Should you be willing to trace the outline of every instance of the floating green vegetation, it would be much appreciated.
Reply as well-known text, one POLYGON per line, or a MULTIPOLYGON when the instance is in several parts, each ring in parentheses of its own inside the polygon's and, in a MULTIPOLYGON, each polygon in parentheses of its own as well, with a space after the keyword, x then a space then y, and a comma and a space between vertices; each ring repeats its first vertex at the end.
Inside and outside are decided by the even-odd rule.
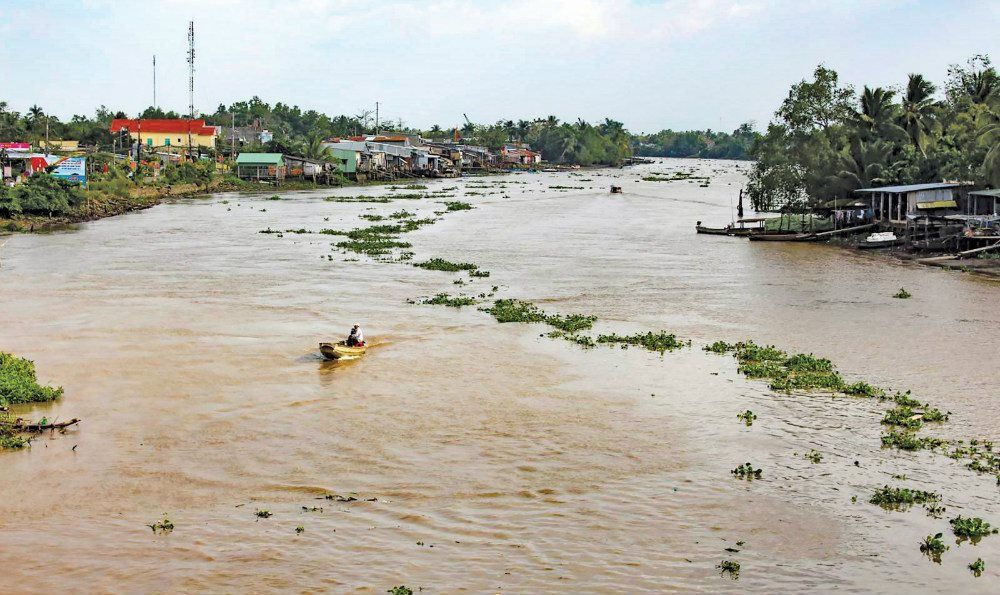
POLYGON ((929 517, 940 519, 946 510, 946 507, 936 503, 930 503, 923 505, 929 517))
POLYGON ((269 510, 265 509, 259 509, 255 511, 255 516, 259 518, 269 518, 273 515, 272 514, 269 510))
POLYGON ((927 504, 939 502, 941 498, 939 494, 931 492, 900 487, 891 487, 887 485, 877 489, 869 500, 869 503, 877 505, 888 510, 904 510, 915 504, 927 504))
POLYGON ((683 172, 674 172, 671 174, 655 174, 642 177, 642 181, 657 182, 688 181, 701 181, 706 183, 711 179, 706 176, 695 176, 691 174, 683 172))
POLYGON ((597 316, 592 316, 576 314, 567 315, 555 314, 553 315, 546 315, 544 322, 566 333, 574 334, 580 331, 592 328, 593 324, 597 319, 597 316))
POLYGON ((728 343, 724 341, 718 340, 710 345, 703 347, 703 351, 719 354, 725 354, 735 349, 737 345, 728 343))
POLYGON ((362 214, 359 218, 371 221, 382 221, 386 219, 384 216, 375 214, 362 214))
POLYGON ((460 307, 473 305, 477 302, 471 297, 465 296, 451 296, 446 293, 440 293, 432 297, 423 300, 419 303, 427 305, 442 305, 450 307, 460 307))
POLYGON ((304 228, 280 230, 274 230, 269 227, 265 230, 261 230, 257 233, 266 234, 277 234, 280 238, 284 233, 293 234, 305 234, 314 233, 304 228))
POLYGON ((744 422, 747 427, 752 426, 753 422, 757 419, 757 415, 752 412, 752 411, 748 409, 736 415, 736 417, 744 422))
POLYGON ((414 217, 415 213, 404 210, 400 210, 394 212, 389 215, 389 218, 394 219, 405 219, 414 217))
POLYGON ((922 411, 914 409, 912 405, 899 405, 887 411, 882 420, 882 424, 896 426, 904 428, 908 430, 916 430, 921 428, 924 422, 940 422, 947 421, 949 415, 942 412, 938 409, 925 405, 922 411))
POLYGON ((414 266, 428 270, 442 271, 447 272, 474 271, 478 269, 477 265, 469 263, 456 263, 440 258, 433 258, 427 261, 412 264, 414 266))
POLYGON ((163 518, 151 524, 145 525, 150 528, 155 535, 157 533, 164 534, 172 532, 175 526, 166 513, 164 513, 163 518))
POLYGON ((386 592, 392 595, 413 595, 413 590, 403 585, 393 587, 386 592))
POLYGON ((389 197, 381 196, 347 196, 345 197, 328 197, 323 200, 332 202, 343 203, 373 203, 382 204, 391 202, 394 198, 401 198, 398 196, 389 197))
POLYGON ((510 323, 514 322, 523 323, 532 323, 545 322, 547 318, 546 314, 542 310, 532 303, 526 301, 514 299, 501 299, 494 302, 493 306, 482 310, 492 315, 496 319, 498 323, 510 323))
POLYGON ((959 516, 949 521, 955 536, 961 540, 966 539, 970 540, 973 544, 977 543, 984 537, 989 535, 998 533, 998 529, 994 528, 987 522, 980 518, 976 517, 970 518, 959 516))
POLYGON ((300 534, 304 532, 306 530, 305 529, 303 525, 299 525, 295 527, 295 530, 296 534, 300 534))
POLYGON ((916 436, 913 432, 905 431, 899 432, 892 430, 881 436, 881 443, 883 447, 893 447, 902 450, 912 451, 926 449, 934 449, 944 444, 943 440, 931 437, 922 437, 916 436))
POLYGON ((762 474, 762 469, 758 468, 756 469, 748 462, 747 462, 731 470, 731 474, 741 479, 744 479, 749 481, 755 479, 760 479, 762 474))
POLYGON ((429 188, 425 185, 417 184, 409 184, 402 186, 390 186, 390 190, 397 190, 401 189, 412 190, 426 190, 429 188))
POLYGON ((662 353, 689 346, 692 341, 679 339, 675 334, 660 331, 657 333, 649 332, 625 336, 614 334, 602 334, 597 337, 597 343, 606 344, 619 344, 623 349, 632 346, 640 346, 648 350, 662 353))
POLYGON ((469 277, 482 278, 486 278, 490 277, 490 272, 477 269, 468 271, 469 277))
POLYGON ((596 343, 594 342, 593 338, 587 335, 583 335, 574 333, 569 333, 559 330, 555 330, 546 334, 547 337, 552 338, 561 338, 574 343, 585 348, 592 348, 596 347, 596 343))
POLYGON ((804 454, 805 458, 815 464, 820 463, 823 457, 821 453, 812 449, 809 452, 804 454))
POLYGON ((968 567, 973 573, 976 578, 980 577, 985 570, 985 563, 980 557, 976 561, 968 565, 968 567))
POLYGON ((1000 457, 993 452, 993 443, 989 441, 981 441, 973 438, 966 447, 963 440, 956 441, 959 446, 947 453, 949 457, 957 460, 962 459, 968 459, 966 467, 979 473, 989 473, 997 476, 997 485, 1000 485, 1000 457))
POLYGON ((730 560, 724 560, 715 567, 720 571, 720 575, 724 576, 728 573, 732 580, 738 580, 741 566, 739 562, 730 560))
POLYGON ((941 563, 941 556, 949 547, 945 545, 942 539, 943 534, 940 532, 934 535, 928 535, 920 544, 920 551, 926 555, 936 563, 941 563))
POLYGON ((891 296, 898 299, 908 299, 913 296, 904 288, 900 288, 898 292, 891 296))
POLYGON ((460 201, 448 201, 443 203, 447 207, 447 211, 450 212, 456 211, 469 210, 473 209, 473 206, 469 203, 464 202, 460 201))
POLYGON ((38 384, 34 363, 30 360, 17 357, 9 353, 0 352, 0 407, 16 404, 53 401, 63 395, 63 389, 59 387, 54 388, 38 384))
POLYGON ((584 187, 570 186, 556 185, 548 186, 549 189, 562 190, 582 190, 586 188, 584 187))
POLYGON ((267 197, 267 200, 271 200, 273 201, 282 199, 282 197, 278 195, 274 195, 267 197))
POLYGON ((859 381, 852 384, 845 385, 842 389, 843 393, 848 395, 871 398, 882 398, 886 395, 884 391, 868 383, 861 381, 859 381))

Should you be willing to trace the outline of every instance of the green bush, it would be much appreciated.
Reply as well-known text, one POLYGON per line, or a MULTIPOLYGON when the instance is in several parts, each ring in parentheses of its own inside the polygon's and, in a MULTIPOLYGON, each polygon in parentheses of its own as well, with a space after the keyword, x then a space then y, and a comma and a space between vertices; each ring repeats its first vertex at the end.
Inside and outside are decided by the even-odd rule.
POLYGON ((0 406, 23 403, 52 401, 62 395, 63 389, 43 386, 38 384, 34 365, 32 361, 6 353, 0 352, 0 406))
POLYGON ((80 186, 54 177, 46 173, 38 173, 28 178, 25 183, 11 188, 3 187, 0 191, 0 215, 8 217, 20 214, 57 215, 64 214, 70 211, 73 207, 85 202, 85 196, 80 186))

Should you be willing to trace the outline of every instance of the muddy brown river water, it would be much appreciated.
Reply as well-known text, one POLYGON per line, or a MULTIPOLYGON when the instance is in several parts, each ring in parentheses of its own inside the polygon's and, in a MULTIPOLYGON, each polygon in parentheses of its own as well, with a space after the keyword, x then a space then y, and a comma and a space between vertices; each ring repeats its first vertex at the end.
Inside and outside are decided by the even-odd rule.
POLYGON ((328 195, 387 194, 386 188, 286 193, 280 201, 235 193, 175 201, 141 212, 86 224, 71 232, 10 237, 0 253, 0 349, 35 360, 42 381, 66 388, 60 402, 27 410, 33 416, 84 418, 79 430, 37 439, 26 452, 0 452, 0 562, 3 592, 383 592, 400 583, 429 593, 742 591, 995 592, 1000 566, 1000 535, 957 545, 946 520, 960 513, 1000 524, 1000 487, 940 454, 879 449, 879 419, 887 405, 868 400, 777 394, 737 374, 734 359, 700 351, 715 339, 749 339, 830 357, 847 377, 905 390, 951 413, 951 421, 929 435, 1000 439, 997 282, 821 245, 787 245, 694 235, 694 221, 727 222, 746 164, 669 159, 637 168, 430 182, 475 205, 405 236, 419 260, 436 257, 476 263, 492 276, 455 286, 463 275, 380 262, 330 250, 336 236, 259 234, 262 228, 358 228, 361 214, 442 210, 434 200, 402 200, 386 204, 323 202, 328 195), (693 340, 695 347, 662 355, 636 349, 586 348, 541 336, 540 325, 498 324, 483 311, 406 303, 441 292, 477 294, 497 284, 497 297, 527 298, 552 312, 596 314, 596 333, 667 330, 693 340), (885 483, 938 491, 948 512, 940 520, 919 509, 891 513, 866 502, 885 483), (372 345, 365 358, 340 364, 319 359, 316 343, 345 335, 353 322, 361 322, 372 345), (642 182, 641 174, 692 167, 713 177, 709 188, 688 182, 642 182), (920 554, 918 541, 941 530, 950 546, 939 565, 920 554), (764 470, 761 481, 739 482, 728 471, 747 460, 764 470), (727 559, 741 562, 739 581, 720 574, 715 565, 727 559), (168 513, 174 532, 156 535, 146 526, 168 513), (751 428, 734 417, 747 407, 759 416, 751 428), (965 567, 979 556, 988 566, 979 579, 965 567), (914 295, 907 301, 890 297, 901 285, 914 295), (823 453, 816 465, 801 456, 811 448, 823 453), (326 500, 326 494, 353 495, 359 501, 326 500), (621 197, 607 194, 611 183, 625 187, 621 197))

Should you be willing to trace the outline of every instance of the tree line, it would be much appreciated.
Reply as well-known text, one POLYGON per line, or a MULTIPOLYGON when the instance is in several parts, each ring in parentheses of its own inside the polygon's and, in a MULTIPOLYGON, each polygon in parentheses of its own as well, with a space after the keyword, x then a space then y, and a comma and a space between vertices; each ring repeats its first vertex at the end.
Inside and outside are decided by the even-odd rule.
POLYGON ((756 210, 802 209, 837 198, 845 198, 859 188, 885 185, 948 181, 965 181, 985 186, 1000 186, 1000 77, 987 55, 976 55, 964 64, 951 66, 942 88, 920 74, 911 73, 900 87, 864 87, 860 92, 840 82, 837 72, 820 64, 810 79, 794 84, 762 137, 754 144, 750 154, 756 161, 747 187, 751 203, 756 210))
MULTIPOLYGON (((748 123, 733 132, 665 130, 654 134, 633 134, 622 123, 609 118, 595 124, 579 119, 574 122, 564 122, 552 115, 542 118, 499 121, 491 124, 479 124, 467 121, 460 127, 432 126, 426 129, 413 128, 398 119, 378 122, 377 130, 381 133, 417 134, 433 140, 452 140, 457 136, 463 142, 485 146, 496 151, 511 143, 523 143, 538 151, 548 162, 587 165, 618 165, 633 156, 696 157, 746 159, 752 142, 759 136, 748 123)), ((333 116, 280 102, 271 104, 255 96, 248 100, 218 105, 213 113, 203 115, 208 125, 250 127, 271 132, 273 139, 266 143, 254 142, 244 149, 286 153, 321 159, 326 153, 321 145, 326 139, 376 133, 376 122, 371 110, 358 110, 358 114, 333 116)), ((76 115, 66 122, 34 105, 24 114, 10 110, 6 102, 0 101, 0 141, 29 141, 41 146, 46 138, 76 140, 85 145, 106 149, 114 143, 109 127, 112 119, 130 117, 123 111, 113 111, 102 105, 92 116, 76 115)), ((183 117, 176 112, 152 106, 133 116, 146 119, 183 117)), ((224 153, 229 146, 220 135, 217 149, 224 153)))

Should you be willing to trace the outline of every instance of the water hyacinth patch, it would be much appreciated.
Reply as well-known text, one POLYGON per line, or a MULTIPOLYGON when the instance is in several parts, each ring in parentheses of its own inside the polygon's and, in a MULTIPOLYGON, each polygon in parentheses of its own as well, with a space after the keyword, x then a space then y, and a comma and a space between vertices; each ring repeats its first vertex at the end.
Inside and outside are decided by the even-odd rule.
POLYGON ((731 470, 731 474, 741 479, 751 481, 755 479, 760 479, 762 475, 762 469, 758 468, 756 469, 748 462, 731 470))
POLYGON ((465 210, 470 210, 474 207, 469 203, 464 202, 460 201, 448 201, 443 203, 445 205, 448 212, 460 211, 465 210))
POLYGON ((893 447, 902 450, 912 451, 926 449, 934 449, 944 444, 943 440, 931 437, 918 437, 914 433, 906 431, 900 432, 891 430, 881 436, 881 443, 883 447, 893 447))
POLYGON ((744 422, 747 427, 752 426, 753 422, 757 419, 757 415, 748 409, 736 415, 736 417, 744 422))
POLYGON ((414 266, 428 270, 442 271, 447 272, 472 271, 479 269, 477 265, 469 263, 458 263, 452 262, 439 258, 433 258, 427 261, 412 264, 414 266))
POLYGON ((472 298, 467 296, 451 296, 446 293, 440 293, 431 298, 425 299, 420 302, 421 304, 430 305, 441 305, 458 308, 465 306, 473 305, 477 302, 472 298))
POLYGON ((913 296, 904 288, 900 288, 898 292, 891 297, 899 299, 908 299, 913 296))
POLYGON ((981 558, 977 558, 977 560, 967 566, 973 573, 976 578, 980 577, 985 570, 985 563, 981 558))
POLYGON ((877 505, 888 510, 904 510, 915 504, 927 504, 940 501, 941 495, 932 492, 903 488, 891 487, 886 485, 876 490, 869 500, 869 503, 877 505))
POLYGON ((945 545, 942 539, 943 534, 940 532, 934 535, 928 535, 920 544, 920 551, 926 555, 935 562, 941 564, 941 556, 949 547, 945 545))
POLYGON ((987 522, 980 518, 976 517, 970 518, 959 516, 949 521, 955 536, 961 540, 966 539, 970 540, 973 544, 978 543, 983 537, 998 533, 998 529, 994 528, 987 522))
POLYGON ((602 334, 597 337, 597 343, 606 344, 619 344, 623 349, 631 346, 640 346, 648 350, 662 353, 689 346, 692 342, 680 339, 674 334, 661 331, 657 333, 650 332, 624 336, 615 334, 602 334))

